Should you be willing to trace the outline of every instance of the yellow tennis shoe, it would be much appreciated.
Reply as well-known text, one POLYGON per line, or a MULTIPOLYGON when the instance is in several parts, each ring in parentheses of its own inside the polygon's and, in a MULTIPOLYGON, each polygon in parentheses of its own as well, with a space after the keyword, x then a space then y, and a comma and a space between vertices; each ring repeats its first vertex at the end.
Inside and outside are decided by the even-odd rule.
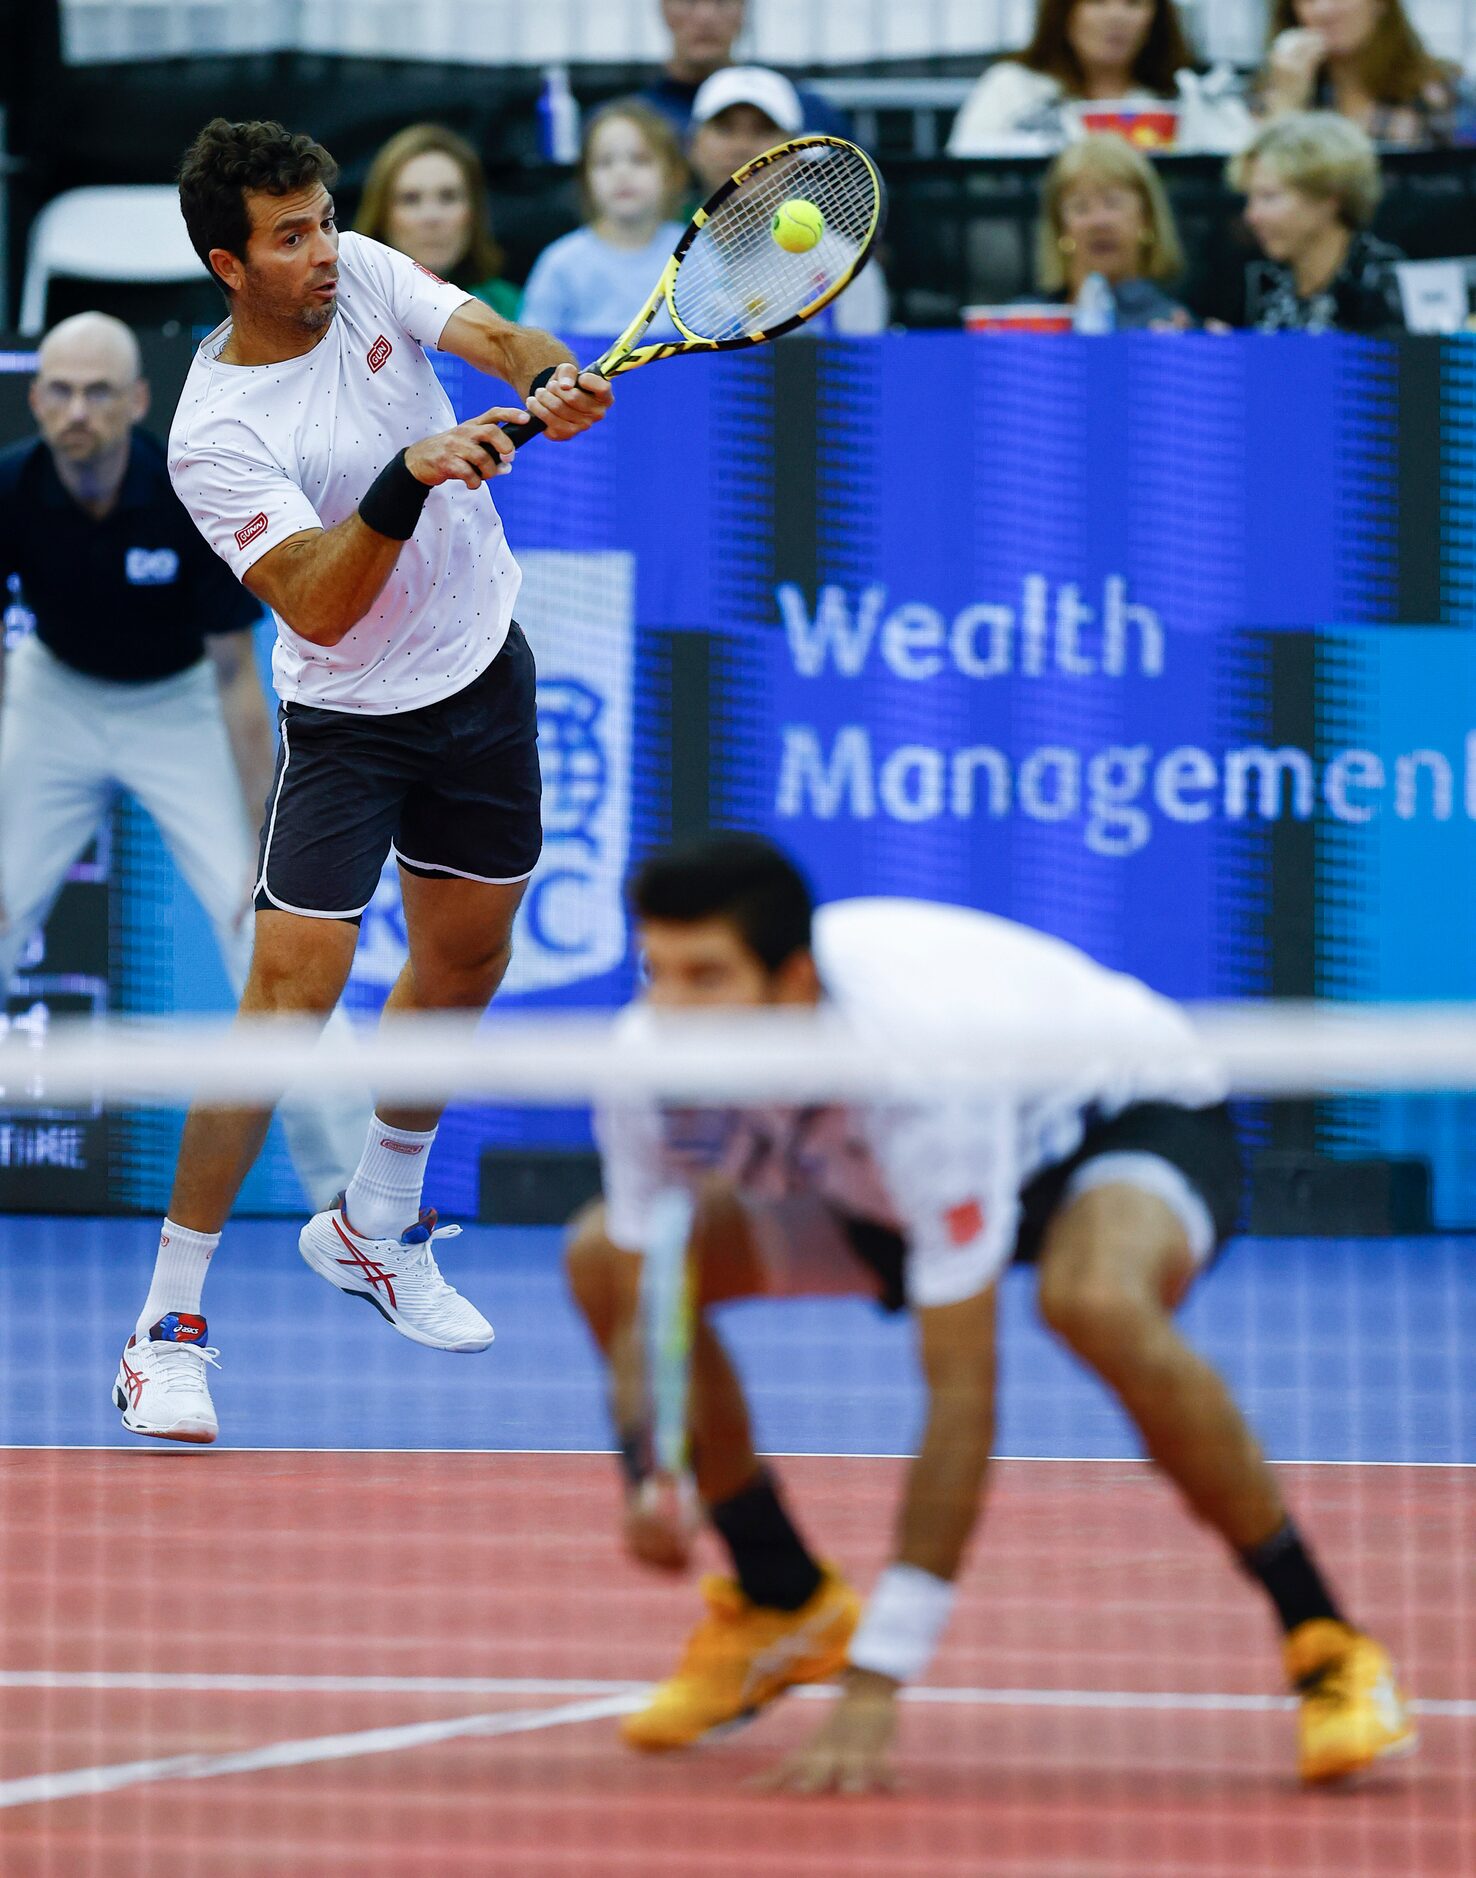
POLYGON ((820 1584, 805 1605, 792 1612, 755 1605, 747 1599, 735 1581, 714 1575, 703 1578, 701 1587, 709 1612, 690 1637, 675 1675, 656 1687, 647 1706, 623 1719, 620 1730, 628 1745, 646 1751, 667 1751, 691 1745, 714 1728, 751 1716, 794 1685, 825 1680, 844 1669, 849 1643, 861 1616, 861 1599, 835 1571, 826 1568, 820 1584))
POLYGON ((1371 1638, 1336 1620, 1318 1619, 1301 1624, 1286 1638, 1285 1657, 1289 1677, 1300 1696, 1299 1747, 1301 1778, 1308 1783, 1330 1782, 1353 1775, 1381 1758, 1412 1752, 1417 1742, 1416 1732, 1396 1683, 1389 1654, 1371 1638))

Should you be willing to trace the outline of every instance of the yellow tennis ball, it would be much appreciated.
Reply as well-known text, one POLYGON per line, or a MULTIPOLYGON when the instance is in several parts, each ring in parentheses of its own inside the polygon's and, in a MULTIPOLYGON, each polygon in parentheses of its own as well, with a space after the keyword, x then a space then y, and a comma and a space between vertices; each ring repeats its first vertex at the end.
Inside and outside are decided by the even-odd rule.
POLYGON ((805 199, 793 198, 783 203, 774 216, 771 230, 774 241, 786 252, 798 254, 809 252, 817 246, 825 231, 824 217, 816 205, 805 199))

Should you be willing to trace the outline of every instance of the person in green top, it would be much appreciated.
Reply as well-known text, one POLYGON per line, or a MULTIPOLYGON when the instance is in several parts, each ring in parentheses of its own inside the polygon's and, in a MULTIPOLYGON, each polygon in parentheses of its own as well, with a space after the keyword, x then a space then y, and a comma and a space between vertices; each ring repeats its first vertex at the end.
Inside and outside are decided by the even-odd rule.
POLYGON ((522 290, 503 277, 504 255, 491 230, 486 173, 474 148, 463 137, 439 125, 424 123, 406 127, 381 146, 368 171, 355 230, 401 251, 427 270, 461 287, 509 321, 519 321, 522 290))

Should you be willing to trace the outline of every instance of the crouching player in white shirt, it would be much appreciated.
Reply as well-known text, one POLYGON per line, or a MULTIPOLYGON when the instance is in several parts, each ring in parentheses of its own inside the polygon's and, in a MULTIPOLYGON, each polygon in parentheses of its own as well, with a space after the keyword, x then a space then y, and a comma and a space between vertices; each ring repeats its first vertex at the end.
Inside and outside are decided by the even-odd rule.
POLYGON ((958 1573, 980 1506, 994 1431, 996 1282, 1013 1258, 1036 1264, 1043 1319, 1122 1401, 1152 1458, 1268 1595, 1284 1630, 1287 1674, 1300 1696, 1300 1768, 1306 1780, 1336 1779, 1414 1741, 1385 1650, 1346 1622, 1283 1504, 1276 1481, 1222 1379, 1179 1335, 1172 1312, 1233 1226, 1241 1190, 1240 1160, 1217 1072, 1185 1050, 1188 1026, 1175 1006, 1056 939, 973 911, 903 900, 855 900, 813 911, 805 882, 781 852, 759 838, 732 834, 648 862, 632 885, 649 1005, 664 1010, 829 1003, 858 1025, 912 1035, 955 1022, 1129 1024, 1138 1039, 1162 1037, 1178 1069, 1109 1086, 1081 1083, 1056 1098, 948 1098, 910 1105, 693 1113, 625 1103, 599 1115, 604 1197, 573 1226, 568 1263, 573 1292, 606 1358, 627 1486, 626 1542, 644 1563, 675 1570, 687 1560, 682 1520, 654 1495, 637 1289, 657 1196, 685 1187, 696 1199, 690 1245, 700 1309, 689 1399, 691 1446, 702 1509, 733 1558, 734 1578, 705 1585, 709 1608, 674 1675, 621 1727, 630 1745, 674 1749, 770 1702, 792 1684, 842 1675, 842 1695, 813 1740, 772 1778, 802 1792, 885 1785, 898 1689, 924 1673, 947 1623, 958 1573), (865 1294, 916 1316, 929 1411, 900 1512, 896 1554, 865 1609, 838 1573, 813 1559, 753 1448, 742 1390, 704 1311, 738 1297, 865 1294))
MULTIPOLYGON (((518 327, 379 242, 337 231, 331 190, 337 167, 323 147, 274 123, 213 121, 200 133, 180 169, 181 210, 197 253, 228 298, 229 318, 199 345, 170 433, 169 466, 173 487, 208 543, 276 617, 280 751, 261 836, 252 963, 240 1011, 327 1016, 347 981, 362 916, 391 851, 400 870, 410 960, 386 1003, 386 1022, 419 1011, 482 1012, 506 972, 513 918, 542 845, 533 658, 513 615, 521 577, 487 486, 513 451, 507 429, 535 413, 555 441, 576 436, 604 415, 611 393, 548 335, 518 327), (436 346, 513 385, 527 402, 459 423, 425 353, 436 346)), ((113 1393, 126 1427, 141 1434, 206 1443, 216 1436, 200 1290, 223 1226, 268 1127, 267 1108, 193 1109, 188 1119, 150 1291, 122 1358, 113 1393)), ((446 1350, 483 1350, 493 1327, 440 1276, 431 1243, 448 1232, 420 1202, 440 1109, 380 1106, 345 1197, 310 1221, 299 1241, 306 1262, 340 1289, 366 1298, 406 1337, 446 1350)))

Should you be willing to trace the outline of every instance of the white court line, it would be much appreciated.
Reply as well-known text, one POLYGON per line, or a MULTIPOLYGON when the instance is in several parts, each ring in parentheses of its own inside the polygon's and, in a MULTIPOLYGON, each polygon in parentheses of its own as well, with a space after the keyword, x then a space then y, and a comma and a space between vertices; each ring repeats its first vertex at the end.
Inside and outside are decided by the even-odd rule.
POLYGON ((609 1717, 634 1708, 640 1696, 625 1693, 571 1703, 555 1709, 505 1712, 270 1743, 256 1749, 213 1755, 199 1753, 76 1769, 0 1782, 0 1809, 105 1793, 132 1786, 170 1780, 208 1778, 403 1751, 456 1738, 501 1736, 540 1730, 609 1717))
MULTIPOLYGON (((82 1443, 0 1442, 0 1452, 115 1453, 151 1454, 178 1464, 217 1464, 229 1454, 297 1455, 408 1455, 447 1456, 462 1455, 549 1458, 615 1458, 618 1450, 565 1448, 313 1446, 211 1446, 207 1462, 205 1448, 184 1444, 143 1448, 135 1442, 82 1443)), ((1323 1459, 1315 1457, 1275 1457, 1272 1467, 1387 1468, 1465 1471, 1476 1470, 1476 1461, 1323 1459)), ((1025 1462, 1044 1465, 1150 1466, 1145 1456, 1001 1455, 991 1456, 991 1464, 1025 1462)), ((912 1451, 869 1452, 821 1450, 771 1450, 765 1459, 868 1460, 912 1460, 912 1451)))
MULTIPOLYGON (((645 1693, 650 1684, 625 1680, 478 1677, 354 1676, 180 1672, 58 1671, 43 1669, 0 1671, 0 1689, 77 1690, 109 1692, 332 1694, 412 1694, 629 1699, 645 1693)), ((1295 1708, 1295 1697, 1272 1694, 915 1686, 902 1690, 902 1700, 927 1705, 1187 1712, 1283 1712, 1295 1708)), ((1476 1719, 1476 1699, 1434 1699, 1410 1703, 1416 1714, 1446 1719, 1476 1719)), ((806 1685, 789 1692, 802 1698, 827 1700, 835 1693, 830 1685, 806 1685)))

